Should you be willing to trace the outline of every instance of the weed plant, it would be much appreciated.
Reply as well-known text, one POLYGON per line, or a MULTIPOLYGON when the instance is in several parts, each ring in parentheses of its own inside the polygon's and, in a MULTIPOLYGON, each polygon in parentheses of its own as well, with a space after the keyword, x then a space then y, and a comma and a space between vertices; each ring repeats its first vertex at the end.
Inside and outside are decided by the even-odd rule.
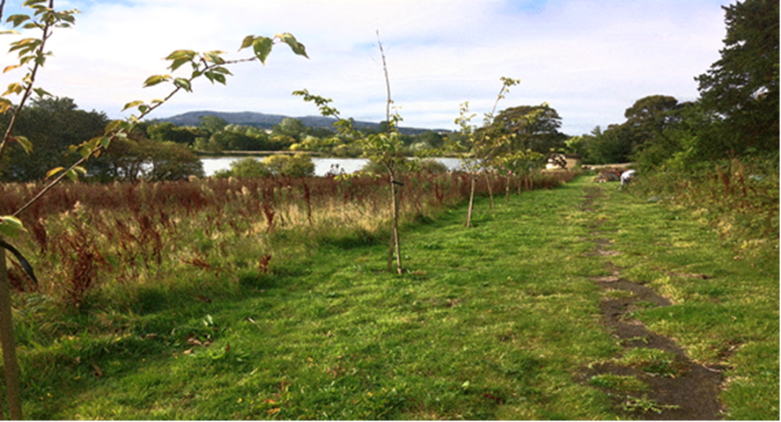
MULTIPOLYGON (((353 246, 375 243, 382 238, 390 217, 383 204, 387 196, 385 182, 375 177, 365 176, 346 178, 297 178, 285 177, 210 179, 158 183, 70 184, 57 187, 21 216, 30 234, 21 249, 28 250, 42 281, 36 292, 70 307, 79 308, 101 289, 99 302, 117 303, 136 295, 132 291, 140 286, 154 287, 173 273, 191 270, 216 277, 256 272, 258 267, 275 268, 301 251, 286 244, 353 246)), ((401 214, 404 224, 427 220, 443 209, 457 205, 468 192, 467 176, 459 173, 437 175, 424 172, 405 174, 401 214)), ((0 186, 3 212, 10 212, 35 194, 41 186, 34 184, 8 184, 0 186)), ((33 289, 19 267, 10 269, 11 282, 20 293, 33 289)), ((571 176, 544 176, 540 175, 529 189, 554 187, 571 176)), ((488 188, 482 183, 479 191, 484 194, 488 188)))
POLYGON ((728 161, 704 164, 695 169, 684 171, 661 171, 639 178, 631 190, 647 199, 667 201, 675 206, 692 210, 696 217, 709 224, 717 230, 724 242, 745 256, 758 256, 769 263, 778 260, 779 228, 779 180, 778 161, 755 158, 736 158, 728 161))

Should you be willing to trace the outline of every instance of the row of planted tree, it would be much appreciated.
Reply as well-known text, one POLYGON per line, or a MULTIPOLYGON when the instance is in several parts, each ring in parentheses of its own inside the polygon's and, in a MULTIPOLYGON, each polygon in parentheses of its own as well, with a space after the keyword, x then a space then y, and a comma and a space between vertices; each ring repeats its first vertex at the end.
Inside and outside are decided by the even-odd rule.
MULTIPOLYGON (((190 181, 148 183, 79 184, 60 184, 29 208, 21 218, 29 234, 17 240, 19 249, 30 258, 39 279, 38 285, 32 284, 20 264, 15 263, 8 269, 11 283, 18 292, 34 291, 60 300, 65 304, 78 307, 96 289, 142 282, 159 272, 194 266, 208 271, 230 273, 251 268, 275 255, 270 245, 251 262, 230 260, 238 252, 231 246, 243 238, 261 243, 282 232, 293 231, 312 241, 361 243, 367 240, 384 238, 392 216, 388 205, 389 190, 387 180, 365 175, 354 177, 295 178, 290 177, 194 179, 190 181)), ((428 218, 448 207, 464 201, 469 196, 474 178, 468 173, 437 174, 420 172, 405 174, 398 179, 401 223, 428 218)), ((477 177, 475 189, 479 195, 488 195, 488 191, 520 193, 529 189, 551 188, 572 178, 573 173, 557 172, 526 177, 496 178, 477 177)), ((0 194, 3 198, 0 213, 7 213, 22 206, 41 188, 38 184, 0 184, 0 194)))

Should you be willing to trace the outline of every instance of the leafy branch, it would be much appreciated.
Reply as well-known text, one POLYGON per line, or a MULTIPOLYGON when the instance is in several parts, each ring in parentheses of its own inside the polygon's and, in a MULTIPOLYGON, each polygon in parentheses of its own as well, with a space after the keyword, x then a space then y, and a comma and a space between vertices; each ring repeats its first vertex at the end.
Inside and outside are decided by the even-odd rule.
POLYGON ((152 87, 166 82, 173 85, 172 90, 162 99, 154 99, 147 103, 143 101, 133 101, 125 104, 122 111, 136 107, 140 115, 132 115, 126 120, 116 120, 109 123, 106 127, 103 135, 91 139, 79 145, 71 146, 71 151, 79 153, 82 157, 68 168, 58 167, 48 172, 47 177, 57 176, 34 197, 12 215, 16 217, 31 206, 66 176, 73 180, 78 179, 78 173, 86 173, 82 165, 92 156, 98 156, 116 139, 125 139, 137 123, 165 103, 182 90, 192 92, 193 83, 197 78, 206 77, 212 84, 217 83, 226 85, 228 75, 232 75, 227 66, 259 60, 264 65, 274 45, 281 43, 288 44, 294 53, 308 58, 304 45, 300 43, 290 33, 282 33, 271 37, 255 36, 251 35, 244 38, 239 51, 249 47, 253 47, 254 57, 230 60, 223 59, 224 51, 211 51, 200 53, 190 50, 177 50, 168 55, 165 59, 171 62, 168 68, 172 73, 188 63, 193 67, 189 77, 175 77, 169 74, 149 76, 144 82, 143 87, 152 87))

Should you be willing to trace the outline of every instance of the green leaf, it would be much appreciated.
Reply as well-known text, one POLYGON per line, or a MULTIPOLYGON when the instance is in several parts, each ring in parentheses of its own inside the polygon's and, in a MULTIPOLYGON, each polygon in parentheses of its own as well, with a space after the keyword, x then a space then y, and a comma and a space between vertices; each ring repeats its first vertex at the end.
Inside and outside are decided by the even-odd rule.
POLYGON ((16 94, 20 94, 24 91, 24 87, 21 84, 17 83, 12 83, 8 85, 7 91, 3 94, 2 95, 4 96, 12 93, 16 94))
POLYGON ((51 98, 52 94, 42 88, 34 88, 33 91, 40 97, 38 98, 43 98, 47 96, 51 98))
POLYGON ((271 38, 263 37, 257 37, 253 43, 253 47, 256 57, 264 64, 273 47, 273 41, 271 38))
POLYGON ((23 136, 17 136, 13 138, 11 138, 15 141, 24 149, 27 154, 29 154, 32 152, 33 146, 32 142, 29 141, 29 139, 23 136))
POLYGON ((10 65, 4 68, 3 73, 6 73, 17 68, 21 67, 22 66, 18 64, 16 65, 10 65))
POLYGON ((6 23, 13 23, 14 27, 17 27, 28 20, 30 20, 30 16, 23 14, 18 14, 10 16, 7 18, 6 23))
POLYGON ((226 84, 226 79, 224 75, 219 73, 215 73, 214 71, 208 71, 203 74, 213 83, 216 81, 224 85, 226 84))
POLYGON ((167 81, 171 79, 171 75, 153 75, 146 79, 144 83, 144 87, 150 87, 161 83, 167 81))
POLYGON ((0 31, 0 35, 9 35, 7 34, 18 35, 19 33, 19 32, 15 30, 3 30, 5 31, 0 31))
POLYGON ((124 111, 137 106, 144 103, 143 101, 139 100, 131 102, 130 102, 126 104, 125 105, 121 111, 124 111))
POLYGON ((227 68, 221 67, 216 67, 210 70, 213 72, 215 72, 228 75, 232 75, 232 74, 227 68))
POLYGON ((171 60, 172 64, 168 67, 173 71, 174 71, 183 65, 189 62, 193 61, 197 54, 195 51, 189 50, 177 50, 168 55, 165 60, 171 60))
POLYGON ((183 65, 187 63, 192 61, 192 59, 182 58, 180 59, 173 60, 172 64, 168 67, 170 68, 172 72, 176 70, 183 65))
POLYGON ((245 37, 239 50, 240 51, 253 45, 256 38, 255 36, 251 35, 245 37))
POLYGON ((190 50, 176 50, 170 54, 164 59, 168 60, 172 60, 187 59, 191 60, 198 54, 194 51, 190 50))
POLYGON ((192 92, 190 80, 183 78, 176 78, 174 81, 174 85, 180 88, 184 89, 189 92, 192 92))
POLYGON ((57 167, 50 170, 46 173, 46 179, 48 179, 52 177, 54 175, 62 171, 64 171, 64 167, 57 167))
POLYGON ((12 106, 12 102, 4 97, 0 97, 0 114, 5 114, 12 106))
POLYGON ((220 64, 224 64, 225 60, 219 55, 225 53, 222 51, 210 51, 208 52, 203 53, 204 58, 207 62, 211 62, 219 65, 220 64))
POLYGON ((72 169, 69 169, 66 174, 68 178, 75 182, 78 181, 78 177, 79 177, 78 173, 81 173, 82 175, 86 175, 86 169, 80 166, 77 166, 72 169))
MULTIPOLYGON (((102 137, 99 142, 99 146, 103 148, 108 148, 110 145, 112 138, 110 137, 102 137)), ((117 137, 121 137, 119 134, 127 136, 122 132, 115 135, 117 137)))
POLYGON ((298 55, 301 55, 308 58, 305 50, 305 46, 297 41, 293 35, 289 33, 282 33, 276 35, 280 40, 282 42, 288 44, 294 53, 298 55))
POLYGON ((11 237, 15 237, 21 231, 26 231, 22 223, 18 218, 11 216, 0 216, 0 233, 7 236, 11 237))

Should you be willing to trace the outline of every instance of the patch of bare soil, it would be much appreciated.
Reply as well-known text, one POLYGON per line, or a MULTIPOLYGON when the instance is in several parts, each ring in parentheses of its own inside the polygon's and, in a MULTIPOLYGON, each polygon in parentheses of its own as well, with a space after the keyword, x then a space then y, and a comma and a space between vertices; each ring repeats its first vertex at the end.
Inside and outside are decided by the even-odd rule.
MULTIPOLYGON (((659 349, 675 357, 672 365, 677 369, 673 375, 647 372, 635 367, 620 364, 619 359, 592 366, 584 372, 582 381, 587 383, 592 376, 609 374, 623 376, 632 376, 646 384, 650 388, 643 392, 629 392, 603 389, 616 398, 619 413, 626 417, 650 420, 716 420, 722 418, 722 409, 718 399, 722 378, 720 369, 708 368, 690 360, 682 347, 670 339, 652 332, 641 322, 631 317, 631 313, 644 308, 670 306, 671 302, 648 287, 621 278, 621 269, 612 264, 607 264, 612 275, 591 278, 596 284, 607 291, 612 291, 601 304, 604 326, 620 341, 626 352, 633 348, 659 349)), ((601 238, 590 240, 595 244, 594 251, 584 255, 610 256, 619 252, 610 250, 611 241, 601 238)), ((590 207, 594 200, 599 197, 599 192, 589 192, 585 199, 584 208, 590 207)))

